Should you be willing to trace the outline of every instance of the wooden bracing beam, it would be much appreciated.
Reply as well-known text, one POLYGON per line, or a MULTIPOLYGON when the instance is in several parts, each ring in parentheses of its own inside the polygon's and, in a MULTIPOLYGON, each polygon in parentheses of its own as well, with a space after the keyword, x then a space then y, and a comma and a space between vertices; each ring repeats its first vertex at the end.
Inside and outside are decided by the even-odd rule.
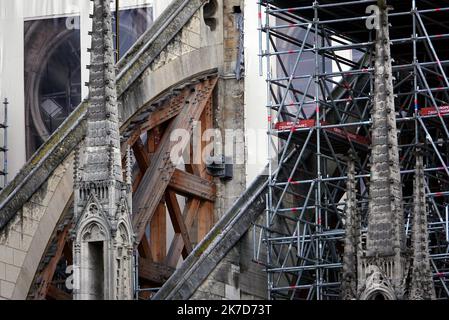
POLYGON ((151 249, 150 244, 146 235, 142 238, 142 239, 140 243, 139 242, 138 251, 140 256, 147 259, 151 261, 153 260, 153 255, 151 249))
MULTIPOLYGON (((150 222, 150 248, 152 255, 152 259, 156 262, 163 262, 166 256, 166 250, 167 246, 166 241, 167 228, 166 209, 164 202, 160 202, 150 222)), ((146 236, 144 234, 143 240, 146 236)))
POLYGON ((149 166, 150 164, 150 158, 140 137, 139 137, 133 145, 132 148, 138 165, 141 172, 145 172, 149 166))
MULTIPOLYGON (((184 242, 181 234, 177 234, 176 233, 169 249, 165 262, 165 264, 171 267, 176 267, 184 248, 184 242)), ((197 199, 191 199, 187 201, 185 208, 183 216, 185 225, 187 229, 191 228, 197 216, 200 207, 201 201, 197 199)))
POLYGON ((191 132, 194 121, 198 121, 211 96, 217 82, 217 77, 197 84, 194 92, 192 92, 182 110, 179 114, 170 124, 167 128, 153 157, 149 167, 145 173, 137 190, 133 195, 133 225, 137 236, 137 240, 140 241, 145 233, 145 227, 152 217, 168 186, 176 168, 176 164, 172 163, 171 156, 172 148, 176 146, 182 153, 185 150, 189 142, 186 138, 179 141, 172 141, 171 134, 176 130, 186 130, 186 132, 191 132))
POLYGON ((190 93, 190 89, 185 89, 180 92, 180 94, 172 98, 159 109, 150 113, 147 120, 140 124, 138 128, 133 130, 134 132, 129 139, 128 142, 129 145, 133 145, 140 137, 143 133, 149 131, 179 115, 184 106, 184 101, 189 97, 190 93))
POLYGON ((63 253, 71 226, 70 224, 67 224, 61 232, 57 235, 56 250, 54 255, 44 269, 41 274, 40 284, 38 289, 36 292, 35 299, 42 300, 46 299, 48 294, 49 289, 59 261, 63 253))
POLYGON ((152 283, 159 285, 163 284, 173 273, 175 269, 166 266, 166 265, 149 260, 144 258, 139 258, 139 278, 141 278, 152 283))
MULTIPOLYGON (((197 239, 198 243, 203 239, 212 228, 214 224, 214 203, 209 201, 205 201, 201 206, 198 215, 198 222, 197 239)), ((202 129, 202 133, 209 128, 213 127, 212 97, 210 97, 205 107, 205 109, 201 117, 202 129)), ((207 172, 206 166, 204 161, 200 161, 201 164, 194 164, 192 168, 195 174, 212 183, 212 176, 208 175, 207 172)), ((196 151, 198 152, 202 151, 206 146, 206 142, 202 140, 201 146, 201 150, 196 151)))
POLYGON ((72 300, 72 295, 60 289, 53 285, 50 285, 48 288, 47 294, 47 298, 54 300, 72 300))
MULTIPOLYGON (((178 169, 175 170, 169 184, 169 187, 184 196, 192 196, 211 201, 215 201, 215 185, 213 182, 178 169)), ((141 172, 145 172, 148 168, 150 164, 150 158, 140 137, 133 146, 133 151, 137 162, 141 172)), ((139 184, 141 181, 141 176, 139 176, 139 184)))
POLYGON ((165 195, 166 202, 169 214, 176 234, 180 234, 183 240, 184 245, 183 248, 183 254, 185 258, 193 250, 189 235, 188 230, 185 224, 175 193, 171 191, 167 191, 165 195))
POLYGON ((216 192, 215 184, 211 181, 178 169, 176 169, 171 179, 169 184, 169 188, 175 191, 179 194, 188 197, 195 197, 203 200, 214 201, 216 192))
MULTIPOLYGON (((217 83, 218 78, 210 78, 187 87, 168 99, 166 103, 150 113, 148 118, 136 125, 130 138, 121 145, 122 159, 124 162, 128 144, 132 148, 139 170, 133 181, 133 226, 137 235, 139 256, 139 278, 143 280, 143 286, 161 286, 173 273, 181 257, 186 258, 191 251, 198 233, 204 234, 211 225, 209 217, 213 216, 213 201, 215 201, 216 187, 203 164, 186 164, 184 172, 171 162, 170 155, 175 145, 182 155, 191 141, 171 141, 171 133, 180 129, 192 134, 194 123, 199 120, 202 122, 202 131, 213 128, 211 106, 213 91, 217 83), (167 253, 167 212, 171 220, 175 233, 167 253), (177 195, 185 197, 185 204, 182 211, 177 195), (196 233, 196 228, 191 228, 197 225, 200 231, 196 233), (207 221, 199 221, 199 217, 203 217, 207 221), (149 227, 150 235, 145 235, 149 227)), ((70 294, 60 289, 55 285, 62 279, 54 278, 58 263, 64 258, 68 265, 73 263, 72 245, 68 235, 71 226, 67 226, 56 235, 56 251, 37 278, 39 282, 36 290, 31 296, 37 299, 67 300, 72 298, 70 294)), ((191 155, 205 146, 201 142, 197 150, 190 149, 191 155)))

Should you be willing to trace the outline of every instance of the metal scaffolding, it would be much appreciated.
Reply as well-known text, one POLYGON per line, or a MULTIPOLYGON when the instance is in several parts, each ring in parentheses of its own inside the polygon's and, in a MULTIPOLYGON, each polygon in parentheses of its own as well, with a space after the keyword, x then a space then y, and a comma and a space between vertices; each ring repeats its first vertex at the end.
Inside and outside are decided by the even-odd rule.
MULTIPOLYGON (((259 5, 260 55, 266 65, 267 81, 270 166, 266 214, 263 222, 254 228, 255 244, 255 261, 264 265, 268 278, 268 296, 272 299, 338 299, 340 294, 346 198, 347 160, 349 155, 355 155, 355 178, 358 184, 356 202, 362 223, 362 243, 366 238, 370 153, 371 108, 373 101, 374 74, 375 6, 378 1, 368 0, 351 1, 323 0, 318 1, 304 0, 290 1, 260 0, 259 5), (259 254, 266 247, 266 258, 259 254)), ((425 182, 430 238, 431 263, 437 298, 449 299, 449 237, 448 233, 449 195, 449 51, 445 43, 449 36, 449 7, 442 8, 428 0, 393 1, 394 8, 389 11, 393 65, 395 102, 403 192, 405 227, 408 243, 411 235, 415 157, 417 147, 424 150, 425 182)))
POLYGON ((8 125, 8 107, 9 103, 7 98, 5 98, 3 102, 3 121, 0 125, 0 130, 3 130, 3 144, 0 148, 0 153, 4 154, 3 155, 3 165, 1 171, 0 169, 0 174, 3 178, 2 184, 0 188, 0 190, 1 190, 6 187, 6 186, 8 182, 8 160, 7 156, 8 148, 8 137, 7 133, 8 125))

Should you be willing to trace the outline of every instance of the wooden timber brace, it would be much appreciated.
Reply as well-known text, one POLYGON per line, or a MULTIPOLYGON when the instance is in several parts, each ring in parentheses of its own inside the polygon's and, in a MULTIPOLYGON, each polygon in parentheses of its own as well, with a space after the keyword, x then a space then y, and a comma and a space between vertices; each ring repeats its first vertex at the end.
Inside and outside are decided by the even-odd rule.
MULTIPOLYGON (((181 155, 189 153, 191 159, 195 158, 195 152, 201 154, 206 143, 202 142, 195 146, 190 141, 172 141, 171 134, 176 130, 185 130, 192 134, 197 121, 201 122, 201 137, 205 130, 213 129, 212 109, 213 105, 213 92, 218 80, 217 77, 210 77, 185 87, 163 102, 137 125, 133 124, 132 133, 122 145, 122 154, 123 158, 129 144, 136 161, 133 170, 133 225, 138 243, 138 265, 139 283, 142 289, 159 287, 169 278, 178 265, 182 256, 185 260, 197 242, 201 241, 214 224, 214 205, 216 189, 213 179, 207 172, 204 160, 199 163, 187 163, 182 166, 174 165, 169 157, 175 144, 181 155), (170 245, 167 241, 169 230, 167 220, 171 221, 172 234, 170 245)), ((71 224, 63 224, 55 233, 47 251, 41 262, 41 267, 28 296, 32 299, 71 299, 71 295, 66 286, 66 280, 61 275, 61 267, 72 265, 71 247, 69 232, 71 224)), ((142 291, 138 297, 146 299, 151 297, 149 291, 142 291)))

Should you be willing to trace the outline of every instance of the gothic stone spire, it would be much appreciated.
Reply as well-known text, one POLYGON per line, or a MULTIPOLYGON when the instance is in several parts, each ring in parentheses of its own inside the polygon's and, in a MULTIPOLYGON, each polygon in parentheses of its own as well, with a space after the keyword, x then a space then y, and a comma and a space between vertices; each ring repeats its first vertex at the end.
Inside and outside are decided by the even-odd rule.
POLYGON ((402 188, 400 173, 399 157, 392 73, 392 66, 389 31, 387 0, 378 0, 379 16, 379 26, 376 31, 375 52, 375 68, 374 101, 372 111, 372 145, 368 216, 366 250, 359 262, 358 286, 361 300, 372 299, 403 299, 405 291, 404 279, 405 267, 405 236, 403 219, 402 188))
POLYGON ((126 182, 123 178, 120 151, 120 143, 117 99, 115 85, 115 78, 111 20, 110 0, 93 0, 92 42, 89 89, 90 89, 87 123, 86 145, 82 161, 76 151, 74 195, 74 216, 76 223, 73 231, 74 273, 74 298, 78 300, 124 300, 133 298, 133 260, 134 236, 130 215, 132 211, 132 203, 130 167, 130 151, 127 152, 127 171, 126 182), (81 174, 78 169, 83 167, 85 171, 81 174), (81 167, 79 162, 85 162, 81 167))
POLYGON ((342 282, 342 299, 347 300, 357 299, 357 256, 360 233, 360 224, 359 213, 357 208, 355 170, 353 155, 350 155, 348 162, 348 177, 346 189, 346 205, 345 228, 346 233, 344 245, 343 265, 342 282))
POLYGON ((412 300, 424 300, 435 299, 435 291, 432 278, 432 274, 430 266, 430 262, 428 242, 428 236, 427 213, 424 183, 424 172, 422 151, 417 150, 414 186, 413 220, 412 235, 413 256, 412 271, 410 282, 410 287, 409 298, 412 300))
POLYGON ((115 81, 115 65, 113 44, 112 23, 112 18, 109 0, 94 0, 94 12, 92 16, 93 20, 92 30, 91 34, 92 38, 91 53, 91 63, 88 67, 90 71, 89 88, 89 101, 87 127, 87 161, 84 179, 87 181, 96 181, 108 179, 112 179, 122 181, 120 153, 119 118, 117 103, 117 97, 115 81))
POLYGON ((370 187, 370 195, 367 242, 367 256, 387 256, 399 253, 405 248, 403 225, 402 187, 401 183, 396 121, 392 77, 392 65, 390 49, 388 14, 385 0, 379 0, 380 18, 379 16, 380 27, 377 31, 375 66, 375 92, 372 113, 372 145, 370 187))

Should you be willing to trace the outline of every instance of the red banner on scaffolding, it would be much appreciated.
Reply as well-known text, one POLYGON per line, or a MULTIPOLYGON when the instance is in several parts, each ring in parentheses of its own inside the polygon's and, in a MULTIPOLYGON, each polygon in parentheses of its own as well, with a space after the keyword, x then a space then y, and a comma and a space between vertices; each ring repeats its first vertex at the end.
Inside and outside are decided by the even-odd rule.
MULTIPOLYGON (((301 120, 296 123, 287 121, 283 122, 279 122, 275 124, 275 129, 280 131, 297 130, 297 129, 310 128, 314 127, 316 123, 316 119, 308 119, 306 120, 301 120)), ((358 135, 354 133, 346 131, 344 129, 336 127, 329 127, 323 129, 325 130, 339 136, 361 144, 369 144, 370 140, 364 136, 358 135)), ((329 124, 324 121, 321 121, 321 126, 328 126, 329 124)), ((449 106, 448 108, 448 114, 449 112, 449 106)))

